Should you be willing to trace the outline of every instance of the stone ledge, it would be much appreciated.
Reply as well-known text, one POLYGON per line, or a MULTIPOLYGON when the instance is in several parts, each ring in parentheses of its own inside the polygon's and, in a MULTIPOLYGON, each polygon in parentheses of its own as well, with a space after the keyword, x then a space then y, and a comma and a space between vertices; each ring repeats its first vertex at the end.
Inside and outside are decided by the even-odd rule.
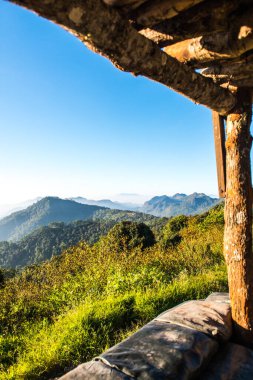
POLYGON ((212 293, 206 300, 185 302, 163 313, 125 340, 108 350, 92 361, 81 365, 59 379, 64 380, 81 380, 85 379, 96 380, 100 379, 107 380, 117 380, 140 379, 151 380, 174 379, 181 380, 194 379, 217 380, 235 380, 239 379, 252 380, 253 376, 253 350, 228 342, 232 332, 232 324, 229 297, 227 293, 212 293))

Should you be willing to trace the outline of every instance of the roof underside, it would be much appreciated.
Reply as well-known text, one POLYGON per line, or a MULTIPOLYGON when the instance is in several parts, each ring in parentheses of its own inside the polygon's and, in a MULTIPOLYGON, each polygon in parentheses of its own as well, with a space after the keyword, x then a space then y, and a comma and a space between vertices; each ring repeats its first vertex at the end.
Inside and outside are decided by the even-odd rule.
POLYGON ((202 75, 212 78, 218 83, 225 87, 230 86, 231 90, 235 87, 253 87, 253 36, 252 32, 253 22, 253 6, 252 1, 214 0, 159 0, 155 1, 145 0, 103 0, 110 6, 117 7, 124 17, 130 20, 138 32, 152 40, 168 54, 187 65, 195 69, 201 69, 202 75))
POLYGON ((110 59, 115 66, 125 71, 129 71, 136 75, 142 75, 159 82, 179 92, 197 102, 205 105, 223 115, 227 114, 236 104, 234 93, 238 87, 253 87, 253 5, 251 0, 102 0, 47 0, 40 2, 36 0, 9 0, 36 12, 59 24, 74 34, 85 44, 94 51, 110 59))

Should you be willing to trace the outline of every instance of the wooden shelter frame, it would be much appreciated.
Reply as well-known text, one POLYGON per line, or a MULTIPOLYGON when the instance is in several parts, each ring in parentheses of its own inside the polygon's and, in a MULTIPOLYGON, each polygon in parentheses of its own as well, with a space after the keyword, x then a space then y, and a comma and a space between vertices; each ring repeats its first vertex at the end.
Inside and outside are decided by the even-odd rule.
POLYGON ((220 196, 225 198, 225 216, 224 253, 228 269, 228 277, 232 311, 236 337, 240 343, 253 347, 253 265, 252 242, 252 194, 250 160, 251 138, 250 132, 253 78, 253 5, 251 0, 88 0, 8 0, 34 12, 56 23, 76 36, 90 49, 106 57, 119 69, 154 80, 211 109, 213 113, 213 119, 219 189, 220 196), (224 121, 226 121, 226 138, 225 140, 224 121), (195 69, 202 69, 201 73, 195 69))

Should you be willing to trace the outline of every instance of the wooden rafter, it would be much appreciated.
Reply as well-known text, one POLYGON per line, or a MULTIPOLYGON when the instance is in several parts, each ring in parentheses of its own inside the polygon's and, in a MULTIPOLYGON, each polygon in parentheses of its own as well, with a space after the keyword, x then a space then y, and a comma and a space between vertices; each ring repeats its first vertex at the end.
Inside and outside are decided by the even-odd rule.
POLYGON ((39 2, 36 0, 12 0, 11 2, 18 4, 36 12, 40 15, 55 22, 74 34, 87 46, 94 51, 110 59, 114 65, 122 70, 131 72, 135 75, 142 75, 161 83, 190 98, 196 103, 200 103, 207 106, 223 115, 228 113, 235 106, 235 97, 229 91, 218 86, 210 78, 205 78, 166 54, 154 43, 141 35, 115 10, 103 4, 101 0, 58 0, 52 0, 49 2, 39 2))
POLYGON ((140 6, 148 0, 103 0, 107 5, 117 7, 124 7, 126 11, 127 10, 130 9, 132 10, 139 7, 140 6))
POLYGON ((216 63, 220 60, 231 60, 239 57, 246 52, 253 49, 253 29, 250 28, 248 36, 243 39, 230 40, 230 36, 228 34, 218 33, 217 34, 204 37, 200 37, 189 40, 185 40, 165 48, 165 52, 179 61, 195 67, 200 68, 208 64, 216 63))
POLYGON ((242 16, 237 18, 236 23, 233 24, 226 33, 220 32, 179 42, 170 46, 165 47, 165 52, 174 57, 179 61, 197 67, 202 67, 208 63, 226 59, 230 60, 239 57, 243 54, 253 49, 253 7, 247 9, 247 14, 243 14, 242 16))
POLYGON ((248 77, 253 71, 253 56, 251 55, 246 58, 239 61, 231 62, 224 65, 211 66, 207 68, 202 70, 202 75, 219 78, 232 76, 233 77, 248 77))
POLYGON ((226 84, 238 87, 253 87, 253 57, 249 56, 248 58, 238 62, 234 62, 221 66, 215 66, 202 70, 202 75, 206 76, 211 78, 221 85, 226 85, 226 84))
POLYGON ((203 1, 204 0, 149 0, 137 9, 131 14, 131 18, 135 20, 138 24, 149 27, 158 23, 166 19, 169 19, 177 15, 181 12, 192 7, 193 6, 203 1))
POLYGON ((170 19, 165 20, 160 23, 155 25, 151 28, 147 28, 140 31, 140 33, 160 45, 159 46, 164 47, 183 40, 208 35, 215 32, 227 31, 229 28, 229 19, 232 23, 233 17, 231 14, 238 6, 242 2, 239 0, 228 1, 226 0, 207 0, 190 8, 170 19))

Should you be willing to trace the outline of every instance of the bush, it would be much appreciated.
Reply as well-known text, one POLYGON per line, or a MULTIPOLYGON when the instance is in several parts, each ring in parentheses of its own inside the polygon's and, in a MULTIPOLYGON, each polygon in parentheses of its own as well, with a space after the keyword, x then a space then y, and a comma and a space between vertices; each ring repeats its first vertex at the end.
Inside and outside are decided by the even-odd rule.
POLYGON ((135 248, 140 247, 138 248, 144 249, 150 247, 155 244, 155 238, 153 233, 149 227, 143 223, 132 222, 128 221, 124 221, 117 224, 111 229, 106 237, 102 240, 104 245, 107 249, 112 250, 116 252, 123 253, 129 252, 135 248))
POLYGON ((162 242, 165 247, 175 246, 180 242, 182 238, 180 233, 183 228, 187 226, 188 221, 188 217, 183 215, 179 215, 171 219, 164 228, 163 231, 163 240, 162 242))

